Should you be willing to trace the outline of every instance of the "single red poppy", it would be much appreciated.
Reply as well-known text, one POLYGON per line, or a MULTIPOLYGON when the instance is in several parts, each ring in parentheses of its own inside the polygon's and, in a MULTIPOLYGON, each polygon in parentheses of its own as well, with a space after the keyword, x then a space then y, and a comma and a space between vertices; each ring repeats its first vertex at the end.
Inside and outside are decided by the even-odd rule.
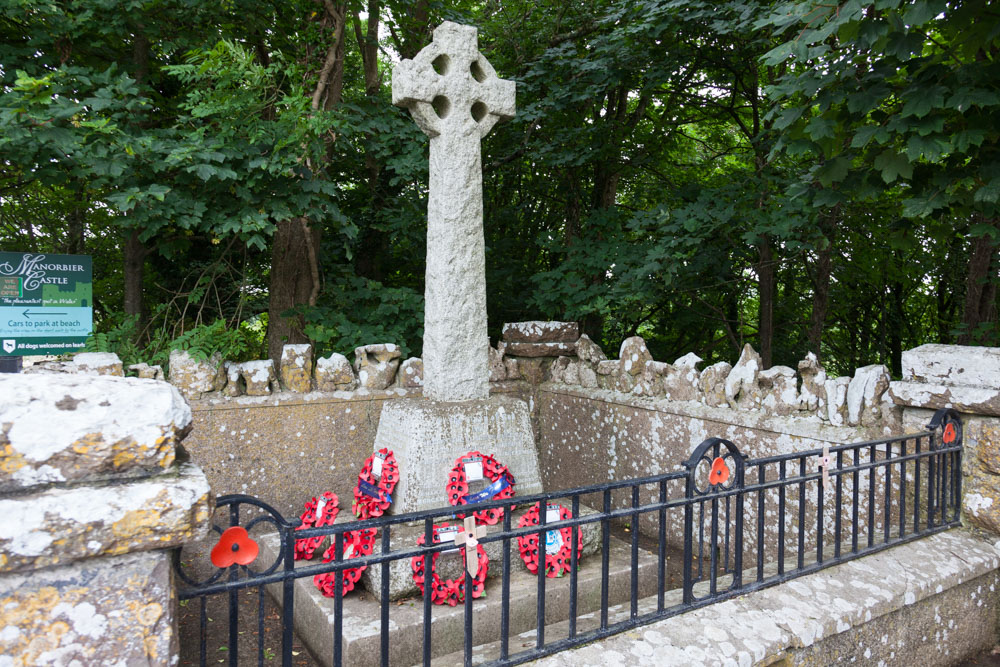
POLYGON ((247 566, 255 560, 259 552, 259 547, 255 541, 250 538, 246 530, 239 526, 233 526, 224 531, 221 535, 218 544, 211 550, 210 560, 216 567, 225 568, 235 564, 247 566))
POLYGON ((950 444, 956 440, 957 434, 955 427, 953 423, 949 422, 946 426, 943 433, 942 439, 945 444, 950 444))
POLYGON ((710 484, 715 485, 723 484, 728 481, 730 475, 730 471, 722 456, 714 459, 709 477, 710 484))

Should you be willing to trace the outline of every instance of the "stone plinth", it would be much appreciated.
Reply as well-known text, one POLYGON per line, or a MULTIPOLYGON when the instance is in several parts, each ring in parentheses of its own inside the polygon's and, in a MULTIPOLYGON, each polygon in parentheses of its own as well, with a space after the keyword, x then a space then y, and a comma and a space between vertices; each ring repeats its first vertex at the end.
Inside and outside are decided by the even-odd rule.
POLYGON ((510 396, 493 396, 488 399, 455 403, 446 403, 416 399, 404 399, 387 403, 383 408, 374 445, 375 451, 385 446, 394 451, 399 466, 400 478, 393 495, 392 513, 403 513, 440 508, 448 503, 446 488, 448 474, 458 457, 469 451, 476 450, 492 456, 508 467, 515 479, 517 495, 530 495, 543 492, 527 403, 510 396))

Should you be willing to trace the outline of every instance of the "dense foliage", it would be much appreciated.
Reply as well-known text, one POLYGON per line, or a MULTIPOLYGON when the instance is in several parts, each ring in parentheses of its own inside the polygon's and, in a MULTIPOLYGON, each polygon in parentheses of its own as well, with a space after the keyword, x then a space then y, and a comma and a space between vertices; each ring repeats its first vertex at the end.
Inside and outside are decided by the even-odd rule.
POLYGON ((198 0, 0 0, 0 250, 81 253, 94 255, 96 345, 120 350, 129 358, 162 358, 171 345, 251 357, 274 355, 284 341, 312 340, 323 352, 374 342, 396 342, 411 356, 421 353, 427 140, 405 112, 391 105, 392 62, 415 55, 444 19, 479 25, 480 48, 502 77, 517 80, 517 117, 496 127, 483 146, 487 279, 491 336, 508 320, 574 319, 613 355, 624 336, 642 334, 658 360, 694 351, 707 360, 734 359, 746 341, 761 350, 766 364, 793 364, 811 349, 839 372, 867 363, 887 363, 898 373, 901 350, 930 341, 998 345, 997 312, 1000 175, 1000 8, 986 0, 749 3, 730 0, 459 1, 313 0, 202 2, 198 0))

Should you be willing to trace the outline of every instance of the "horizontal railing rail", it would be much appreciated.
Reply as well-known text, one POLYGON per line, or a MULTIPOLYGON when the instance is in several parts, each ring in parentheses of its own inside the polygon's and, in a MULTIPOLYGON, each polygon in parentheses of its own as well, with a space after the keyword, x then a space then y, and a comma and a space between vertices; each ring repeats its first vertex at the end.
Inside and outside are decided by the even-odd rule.
MULTIPOLYGON (((500 543, 500 623, 491 665, 516 664, 800 576, 956 526, 960 523, 962 426, 955 410, 938 410, 925 432, 750 459, 731 441, 713 437, 698 445, 679 471, 476 504, 475 510, 568 502, 570 517, 551 524, 540 510, 537 525, 512 527, 510 511, 505 511, 498 530, 478 538, 481 545, 500 543), (513 541, 535 535, 538 547, 535 593, 534 647, 511 653, 510 598, 513 541), (563 637, 547 639, 545 537, 552 528, 570 530, 568 616, 563 637), (579 595, 580 533, 592 524, 600 525, 600 599, 596 626, 582 630, 578 610, 579 595), (612 617, 609 576, 613 524, 630 526, 625 539, 629 563, 627 605, 620 620, 612 617), (655 606, 640 614, 640 540, 656 543, 647 550, 655 556, 655 606), (669 586, 668 552, 681 551, 680 586, 669 586), (581 514, 585 501, 598 506, 581 514)), ((216 595, 228 595, 228 656, 231 666, 239 662, 239 594, 247 589, 259 589, 257 657, 264 664, 264 587, 281 592, 281 663, 291 665, 296 579, 333 573, 333 666, 343 664, 344 571, 369 566, 378 582, 379 664, 390 665, 390 567, 393 562, 420 559, 427 577, 422 602, 422 664, 429 665, 436 654, 432 642, 431 562, 435 554, 456 550, 452 542, 434 544, 434 525, 469 508, 449 507, 298 530, 299 520, 288 520, 271 506, 249 495, 219 497, 217 506, 228 511, 228 527, 277 532, 279 547, 274 562, 259 570, 252 563, 224 565, 200 581, 186 573, 177 557, 181 600, 200 599, 199 659, 206 664, 206 598, 216 595), (330 537, 334 560, 296 566, 292 559, 296 540, 330 537), (344 538, 364 529, 378 535, 372 554, 344 559, 344 538), (396 531, 421 525, 424 545, 393 543, 396 531), (245 506, 255 516, 241 525, 245 506)), ((475 619, 474 576, 465 570, 461 602, 464 606, 463 662, 472 664, 475 619)))

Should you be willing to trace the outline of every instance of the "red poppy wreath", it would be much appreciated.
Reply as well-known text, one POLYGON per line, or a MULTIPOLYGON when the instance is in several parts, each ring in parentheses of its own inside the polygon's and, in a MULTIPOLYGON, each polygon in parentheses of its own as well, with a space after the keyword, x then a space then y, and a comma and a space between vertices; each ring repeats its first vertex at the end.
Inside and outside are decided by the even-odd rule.
MULTIPOLYGON (((376 528, 371 528, 361 529, 344 533, 342 560, 347 560, 372 555, 376 539, 376 528)), ((335 572, 328 572, 321 574, 315 575, 313 579, 316 586, 325 597, 335 597, 335 572)), ((354 589, 367 565, 343 570, 343 594, 345 595, 354 589)), ((326 563, 334 561, 335 555, 335 542, 324 553, 322 562, 326 563)))
MULTIPOLYGON (((434 604, 455 606, 464 601, 465 579, 465 571, 464 566, 460 576, 453 579, 442 580, 436 571, 436 564, 441 552, 435 552, 431 558, 431 599, 434 604)), ((489 560, 482 545, 477 544, 478 567, 476 576, 472 578, 473 589, 472 598, 476 599, 484 596, 485 582, 489 567, 489 560)), ((425 556, 416 556, 411 559, 412 578, 423 594, 425 590, 426 573, 425 569, 425 556)), ((440 532, 456 531, 460 533, 461 529, 445 523, 434 525, 433 544, 441 543, 440 532)), ((417 541, 418 545, 425 545, 425 535, 420 535, 417 541)), ((465 547, 460 547, 462 562, 465 563, 465 547)))
MULTIPOLYGON (((560 577, 571 568, 572 530, 569 526, 546 532, 545 563, 547 577, 560 577)), ((518 537, 518 546, 521 557, 530 572, 538 573, 538 533, 532 533, 518 537)), ((519 528, 539 525, 539 507, 537 503, 523 515, 517 524, 519 528)), ((558 509, 560 521, 572 518, 571 511, 560 505, 549 505, 547 510, 552 511, 558 509)), ((578 559, 582 551, 582 531, 578 529, 578 559)), ((545 523, 552 522, 551 514, 545 523)))
MULTIPOLYGON (((305 503, 305 510, 301 516, 301 525, 296 530, 333 525, 339 511, 339 499, 333 492, 325 491, 318 497, 312 498, 305 503)), ((294 560, 311 559, 314 553, 326 537, 321 535, 315 537, 296 540, 294 546, 294 560)))
MULTIPOLYGON (((450 471, 446 488, 449 503, 454 506, 514 497, 515 493, 515 479, 506 466, 498 462, 492 457, 476 451, 470 451, 456 459, 454 467, 450 471), (490 480, 490 485, 475 494, 467 495, 469 490, 467 475, 467 466, 472 465, 477 467, 481 462, 482 478, 490 480)), ((504 507, 475 511, 474 515, 479 523, 494 525, 504 516, 504 507)), ((456 513, 456 517, 464 519, 465 513, 456 513)))
POLYGON ((381 516, 389 507, 392 501, 391 495, 399 479, 399 471, 396 459, 393 452, 387 448, 382 448, 367 458, 364 463, 358 477, 358 483, 354 489, 354 500, 352 508, 355 515, 361 519, 381 516))

